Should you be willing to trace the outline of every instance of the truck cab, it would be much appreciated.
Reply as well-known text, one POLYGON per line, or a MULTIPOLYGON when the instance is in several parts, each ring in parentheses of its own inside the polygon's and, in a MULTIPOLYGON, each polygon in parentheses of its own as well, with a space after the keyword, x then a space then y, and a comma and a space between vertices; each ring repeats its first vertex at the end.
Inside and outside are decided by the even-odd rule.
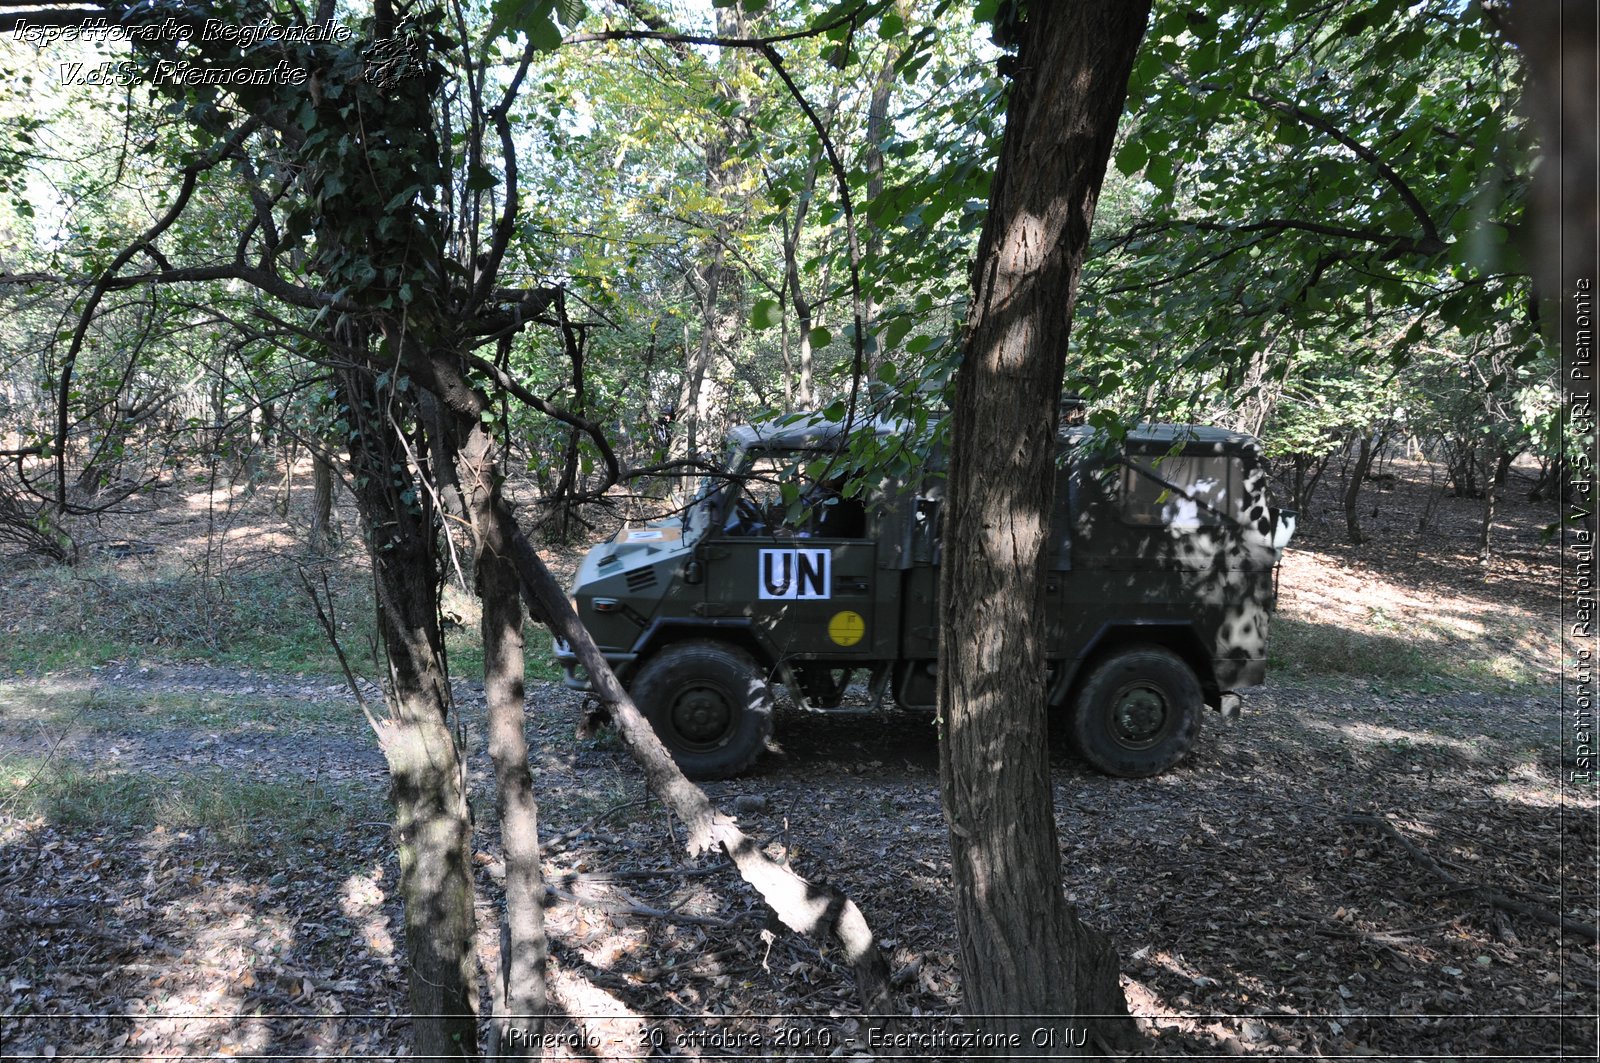
MULTIPOLYGON (((586 556, 571 590, 582 621, 681 767, 694 778, 721 778, 744 771, 760 755, 771 732, 776 685, 807 711, 839 711, 850 683, 865 677, 870 705, 932 711, 938 660, 937 606, 943 471, 939 454, 930 452, 917 478, 852 487, 839 472, 843 426, 815 415, 791 415, 731 431, 725 474, 707 478, 683 514, 622 531, 586 556)), ((1062 430, 1046 580, 1048 684, 1052 712, 1088 763, 1112 775, 1145 777, 1171 768, 1193 748, 1205 709, 1236 711, 1239 690, 1262 683, 1277 564, 1294 530, 1294 513, 1272 506, 1262 452, 1252 437, 1205 426, 1138 425, 1112 446, 1085 427, 1062 430)), ((555 652, 570 687, 590 685, 570 648, 558 641, 555 652)), ((869 427, 882 436, 907 437, 909 426, 885 420, 869 427)))

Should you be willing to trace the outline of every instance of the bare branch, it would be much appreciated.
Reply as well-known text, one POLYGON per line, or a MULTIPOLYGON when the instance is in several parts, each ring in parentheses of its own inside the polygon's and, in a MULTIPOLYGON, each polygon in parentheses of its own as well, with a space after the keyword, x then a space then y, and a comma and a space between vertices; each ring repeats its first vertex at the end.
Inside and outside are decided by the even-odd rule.
POLYGON ((56 457, 56 506, 64 512, 66 505, 66 439, 68 428, 71 382, 77 359, 96 310, 119 270, 143 249, 147 247, 180 217, 191 198, 201 173, 212 168, 239 146, 260 124, 252 118, 236 129, 233 134, 202 158, 184 168, 178 194, 168 211, 138 238, 119 252, 94 286, 80 316, 63 363, 58 386, 56 457))

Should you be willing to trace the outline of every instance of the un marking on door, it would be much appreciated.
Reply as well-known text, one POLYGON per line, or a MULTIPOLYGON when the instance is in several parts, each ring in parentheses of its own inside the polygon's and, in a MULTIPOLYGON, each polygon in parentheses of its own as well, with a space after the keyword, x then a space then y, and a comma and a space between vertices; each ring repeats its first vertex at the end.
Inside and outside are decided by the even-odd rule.
POLYGON ((826 549, 761 549, 759 553, 758 587, 760 599, 801 600, 824 600, 831 597, 830 570, 830 551, 826 549))

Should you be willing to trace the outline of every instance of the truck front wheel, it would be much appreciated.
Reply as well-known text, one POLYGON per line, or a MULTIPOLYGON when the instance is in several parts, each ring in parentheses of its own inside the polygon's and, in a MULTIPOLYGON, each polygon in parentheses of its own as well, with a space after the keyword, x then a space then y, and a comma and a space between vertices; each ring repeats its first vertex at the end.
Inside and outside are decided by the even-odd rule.
POLYGON ((747 652, 727 644, 708 640, 673 644, 649 660, 635 677, 630 693, 685 775, 693 779, 719 779, 736 775, 750 766, 763 749, 773 727, 773 697, 760 666, 747 652))
POLYGON ((1200 733, 1203 700, 1200 684, 1193 671, 1174 653, 1158 646, 1144 645, 1120 650, 1098 663, 1088 675, 1075 702, 1072 717, 1072 736, 1078 752, 1091 765, 1106 774, 1123 777, 1149 777, 1175 766, 1189 751, 1200 733))

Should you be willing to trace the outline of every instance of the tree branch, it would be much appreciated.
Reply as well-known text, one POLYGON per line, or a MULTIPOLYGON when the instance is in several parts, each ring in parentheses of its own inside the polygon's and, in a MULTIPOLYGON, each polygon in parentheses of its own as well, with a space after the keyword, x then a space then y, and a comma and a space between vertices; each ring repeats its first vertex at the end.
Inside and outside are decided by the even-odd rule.
MULTIPOLYGON (((863 3, 846 11, 832 21, 793 32, 765 37, 728 37, 713 35, 679 33, 662 29, 601 31, 568 35, 560 41, 563 46, 584 43, 635 40, 651 40, 680 45, 701 45, 762 50, 776 44, 825 35, 831 30, 857 22, 873 13, 872 9, 884 7, 884 3, 863 3)), ((641 17, 641 21, 652 22, 635 12, 636 17, 641 17)))
POLYGON ((594 442, 607 469, 606 480, 600 491, 618 482, 621 478, 620 464, 601 427, 596 423, 569 412, 556 406, 534 393, 497 366, 478 355, 468 354, 465 359, 469 366, 489 376, 500 387, 525 404, 588 435, 594 442))
POLYGON ((215 166, 259 127, 259 120, 250 119, 237 128, 232 134, 204 157, 184 168, 178 194, 168 211, 139 237, 120 252, 97 280, 81 313, 64 359, 58 385, 57 435, 55 447, 56 481, 56 507, 64 513, 66 506, 66 450, 72 377, 87 331, 95 316, 95 310, 111 286, 118 271, 155 240, 181 216, 192 196, 200 174, 215 166))
POLYGON ((1326 118, 1302 107, 1259 94, 1245 94, 1247 98, 1262 106, 1293 118, 1300 122, 1324 133, 1373 166, 1384 179, 1395 191, 1418 221, 1423 233, 1423 239, 1416 249, 1423 253, 1436 254, 1444 250, 1445 245, 1430 214, 1412 189, 1388 163, 1374 150, 1352 137, 1326 118))

